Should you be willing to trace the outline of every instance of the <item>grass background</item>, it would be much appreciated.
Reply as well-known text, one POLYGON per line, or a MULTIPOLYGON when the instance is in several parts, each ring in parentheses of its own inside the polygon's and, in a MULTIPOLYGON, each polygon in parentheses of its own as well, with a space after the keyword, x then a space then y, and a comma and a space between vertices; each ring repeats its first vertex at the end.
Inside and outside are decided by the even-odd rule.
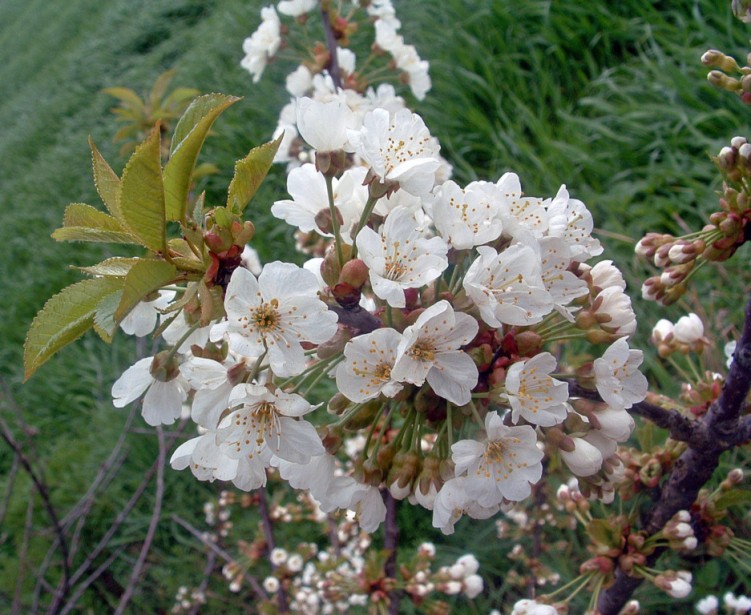
MULTIPOLYGON (((609 252, 625 271, 634 290, 646 272, 632 257, 633 240, 648 230, 680 232, 683 224, 698 226, 715 207, 718 182, 709 157, 736 134, 749 134, 748 114, 739 101, 708 86, 698 57, 712 46, 744 59, 749 29, 731 19, 729 3, 697 1, 590 3, 502 0, 492 2, 396 0, 403 35, 430 61, 434 88, 416 108, 439 139, 459 181, 495 179, 508 170, 516 171, 529 194, 553 195, 562 182, 592 210, 609 252)), ((80 498, 123 429, 126 413, 112 408, 108 388, 134 357, 133 344, 119 338, 109 347, 88 336, 61 353, 22 386, 22 343, 29 323, 48 297, 80 276, 65 266, 88 264, 109 254, 106 247, 56 243, 48 236, 60 223, 67 202, 99 204, 91 178, 87 134, 118 171, 124 163, 110 137, 117 131, 103 87, 124 86, 146 93, 158 73, 176 67, 175 85, 245 96, 218 120, 204 154, 223 171, 208 182, 209 201, 219 201, 230 179, 234 161, 270 136, 286 96, 280 84, 293 64, 272 65, 257 86, 239 66, 243 41, 258 25, 260 2, 238 0, 4 0, 0 5, 0 127, 0 262, 3 266, 0 295, 0 412, 42 468, 56 506, 64 512, 80 498)), ((4 610, 18 591, 28 605, 32 571, 50 546, 49 521, 36 497, 33 512, 34 532, 23 556, 22 534, 32 486, 22 471, 10 482, 12 454, 5 446, 0 447, 1 488, 9 497, 0 542, 0 610, 4 610)), ((134 603, 137 612, 162 612, 170 607, 177 587, 199 576, 204 556, 167 518, 161 523, 146 578, 134 603)), ((156 449, 154 435, 128 433, 126 464, 99 498, 84 529, 84 545, 94 545, 153 462, 156 449)), ((508 544, 485 545, 494 528, 464 530, 447 548, 448 556, 475 549, 482 560, 490 589, 471 611, 483 612, 504 599, 508 544)), ((749 278, 744 262, 719 269, 726 283, 702 287, 717 269, 700 280, 699 292, 709 320, 727 335, 749 278)), ((261 191, 248 214, 258 229, 255 244, 265 261, 291 257, 291 233, 269 217, 269 205, 283 194, 281 169, 261 191)), ((120 531, 118 543, 129 546, 111 567, 111 582, 124 585, 148 523, 152 503, 147 495, 120 531)), ((167 504, 199 525, 202 502, 217 490, 171 470, 167 475, 167 504)), ((99 613, 113 602, 112 588, 101 582, 91 587, 80 604, 99 613)), ((661 311, 639 304, 641 344, 661 311)), ((405 541, 443 540, 422 518, 405 541)), ((657 387, 675 391, 669 375, 654 363, 650 374, 657 387)), ((666 316, 676 318, 682 311, 675 307, 666 316)))

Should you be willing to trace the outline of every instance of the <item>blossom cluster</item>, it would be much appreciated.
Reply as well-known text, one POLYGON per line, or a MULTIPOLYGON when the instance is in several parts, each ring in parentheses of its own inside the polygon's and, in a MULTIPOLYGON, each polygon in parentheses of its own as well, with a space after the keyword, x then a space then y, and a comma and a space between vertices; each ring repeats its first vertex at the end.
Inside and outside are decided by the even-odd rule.
MULTIPOLYGON (((332 7, 324 8, 336 45, 334 52, 319 43, 285 79, 285 86, 292 99, 281 111, 274 137, 284 136, 274 161, 286 163, 292 168, 309 159, 311 141, 301 138, 297 100, 305 95, 320 103, 336 101, 351 111, 339 127, 360 128, 365 113, 376 108, 385 108, 393 112, 405 108, 405 100, 397 94, 394 85, 384 82, 384 72, 396 82, 408 84, 414 97, 422 101, 430 89, 429 63, 421 58, 413 45, 406 44, 400 32, 401 23, 390 0, 368 2, 364 11, 358 2, 342 2, 336 11, 332 7), (354 38, 367 31, 372 34, 368 57, 361 61, 362 68, 358 70, 354 38)), ((240 65, 251 73, 254 82, 259 81, 268 63, 287 47, 287 39, 295 37, 288 31, 294 27, 305 28, 307 36, 316 36, 307 30, 319 20, 310 19, 310 14, 320 9, 317 0, 287 0, 261 10, 261 22, 255 32, 243 42, 245 56, 240 65), (279 14, 295 19, 288 25, 283 24, 279 14)))

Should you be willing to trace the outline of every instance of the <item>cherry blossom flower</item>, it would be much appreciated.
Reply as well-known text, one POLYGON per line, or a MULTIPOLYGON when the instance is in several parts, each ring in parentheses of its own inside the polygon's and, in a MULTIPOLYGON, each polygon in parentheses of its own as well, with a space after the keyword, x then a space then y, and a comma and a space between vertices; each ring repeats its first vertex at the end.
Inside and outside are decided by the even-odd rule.
POLYGON ((468 478, 463 476, 450 479, 446 481, 434 498, 432 509, 433 513, 432 525, 448 535, 453 534, 455 523, 465 514, 476 519, 486 519, 496 514, 500 509, 500 503, 496 503, 490 506, 484 506, 475 499, 469 496, 466 489, 468 478))
POLYGON ((506 173, 494 184, 487 184, 484 189, 492 190, 498 194, 501 200, 500 216, 503 222, 504 232, 515 239, 520 239, 524 236, 530 234, 536 238, 541 238, 548 228, 548 215, 543 199, 535 197, 524 197, 519 178, 515 173, 506 173))
POLYGON ((599 241, 591 236, 593 228, 593 220, 591 214, 582 201, 571 199, 565 185, 562 185, 554 198, 546 204, 549 220, 548 235, 563 238, 571 249, 572 257, 576 260, 584 261, 591 257, 601 254, 603 249, 599 241))
POLYGON ((237 382, 233 374, 239 370, 240 374, 245 375, 244 363, 238 363, 230 358, 223 363, 210 359, 198 357, 192 357, 180 366, 180 373, 190 386, 196 390, 191 407, 191 417, 193 421, 207 429, 216 429, 222 412, 227 408, 229 396, 237 382))
POLYGON ((570 251, 567 245, 562 239, 554 237, 543 237, 539 240, 541 268, 541 276, 545 287, 550 294, 556 310, 570 322, 574 322, 572 311, 566 307, 572 300, 588 294, 589 290, 585 281, 579 278, 572 272, 567 269, 571 261, 570 251))
POLYGON ((554 356, 546 351, 524 361, 519 361, 509 367, 506 378, 506 392, 512 411, 512 422, 517 423, 520 417, 536 425, 551 426, 562 422, 568 414, 568 385, 551 377, 550 373, 557 369, 557 362, 554 356))
POLYGON ((211 331, 211 341, 221 340, 226 334, 231 350, 246 356, 261 356, 267 349, 271 371, 280 376, 292 376, 300 373, 305 368, 305 358, 301 342, 324 343, 335 334, 337 317, 317 296, 319 286, 315 275, 295 265, 276 261, 266 265, 257 280, 247 269, 239 268, 234 271, 226 291, 225 304, 227 320, 214 326, 211 331))
POLYGON ((447 254, 448 246, 440 237, 426 238, 415 226, 415 219, 411 211, 402 207, 397 207, 388 216, 379 234, 368 227, 364 227, 357 236, 356 243, 360 257, 368 267, 371 286, 376 296, 387 301, 393 307, 401 308, 406 305, 404 288, 418 288, 436 279, 448 266, 447 254))
POLYGON ((643 400, 646 396, 648 384, 646 378, 638 369, 643 360, 643 353, 639 350, 630 350, 626 338, 621 338, 609 346, 600 358, 595 359, 593 364, 597 389, 602 399, 612 407, 618 409, 626 409, 643 400))
POLYGON ((537 447, 537 434, 531 426, 506 426, 497 412, 489 412, 485 418, 486 441, 461 440, 452 445, 452 458, 455 464, 456 476, 466 476, 465 485, 466 494, 482 506, 489 507, 499 504, 504 500, 521 501, 531 494, 531 485, 536 483, 541 477, 543 452, 537 447))
POLYGON ((446 301, 440 301, 421 313, 414 324, 405 329, 397 351, 397 360, 390 377, 398 381, 405 381, 420 386, 426 379, 436 394, 458 405, 465 405, 470 401, 472 388, 477 384, 478 376, 477 366, 469 355, 458 348, 470 342, 476 336, 479 326, 476 320, 466 314, 454 311, 451 305, 446 301))
POLYGON ((221 476, 214 472, 215 477, 233 481, 241 489, 253 489, 265 484, 265 468, 269 466, 273 456, 297 463, 308 463, 312 457, 323 453, 324 449, 315 429, 310 423, 304 420, 296 420, 315 409, 299 395, 285 393, 278 389, 273 391, 263 385, 239 384, 231 392, 228 402, 231 411, 222 421, 216 431, 216 439, 220 452, 230 460, 237 460, 236 473, 231 477, 232 465, 228 466, 230 476, 221 476))
POLYGON ((150 425, 172 424, 181 414, 183 402, 187 399, 187 384, 180 375, 176 367, 172 370, 159 368, 158 363, 159 355, 155 357, 148 357, 140 360, 126 370, 112 386, 113 405, 119 408, 123 407, 137 399, 145 393, 142 410, 142 415, 145 421, 150 425))
POLYGON ((431 137, 422 119, 417 115, 406 109, 401 109, 392 118, 386 109, 374 109, 365 115, 362 126, 359 131, 348 131, 349 139, 358 155, 370 168, 381 183, 386 182, 396 184, 407 192, 416 196, 428 195, 435 183, 435 174, 440 165, 438 154, 440 147, 435 139, 431 137))
POLYGON ((595 474, 602 466, 603 460, 603 456, 600 450, 595 446, 583 438, 573 437, 574 451, 568 451, 561 449, 559 452, 562 459, 573 473, 578 476, 585 477, 595 474))
POLYGON ((479 255, 470 266, 464 278, 463 286, 469 296, 477 306, 484 321, 492 327, 500 327, 504 324, 519 325, 534 324, 541 321, 544 315, 550 312, 553 307, 552 300, 544 285, 541 275, 540 259, 531 247, 515 243, 499 254, 492 247, 482 246, 477 248, 479 255))
POLYGON ((245 39, 243 43, 243 50, 246 55, 241 62, 241 66, 250 72, 255 84, 259 81, 269 59, 275 55, 281 44, 280 30, 281 24, 275 9, 272 5, 261 9, 262 22, 251 36, 245 39))
POLYGON ((277 10, 281 13, 288 16, 297 17, 306 14, 318 6, 318 0, 281 0, 277 5, 277 10))
POLYGON ((391 398, 404 387, 392 377, 392 372, 397 356, 397 349, 403 336, 392 328, 382 328, 365 335, 361 335, 348 342, 343 351, 346 361, 338 366, 336 374, 337 389, 350 400, 359 403, 376 397, 381 394, 391 398))
POLYGON ((498 200, 490 199, 485 191, 472 189, 471 185, 464 189, 454 182, 449 180, 437 188, 432 204, 432 215, 436 228, 441 235, 454 249, 467 249, 490 242, 498 238, 503 230, 501 220, 497 217, 500 205, 498 200))
POLYGON ((511 615, 558 615, 559 612, 554 606, 543 604, 531 599, 523 599, 515 602, 511 615))
POLYGON ((704 329, 703 324, 699 316, 694 313, 691 313, 678 319, 673 329, 674 339, 678 342, 689 345, 693 344, 702 338, 704 334, 704 329))
MULTIPOLYGON (((316 170, 315 165, 308 163, 290 171, 287 178, 287 190, 293 200, 279 200, 272 205, 271 211, 274 216, 305 232, 315 231, 323 236, 329 237, 333 236, 329 229, 321 229, 317 216, 322 212, 330 212, 329 200, 325 178, 321 173, 316 170)), ((352 243, 350 231, 358 222, 367 199, 367 190, 362 184, 366 171, 362 168, 353 168, 345 172, 340 179, 332 179, 332 189, 335 208, 341 215, 340 234, 343 241, 348 244, 352 243)))
POLYGON ((636 331, 636 318, 630 299, 621 288, 616 286, 606 288, 597 295, 593 304, 595 313, 599 315, 598 321, 603 329, 613 334, 621 336, 629 336, 636 331))
POLYGON ((175 296, 175 291, 162 291, 160 290, 154 298, 148 301, 141 301, 136 306, 120 323, 121 328, 127 335, 134 335, 138 337, 143 337, 151 333, 155 328, 160 312, 164 309, 171 303, 175 296))
POLYGON ((329 102, 320 102, 307 97, 298 98, 296 106, 297 116, 297 129, 301 137, 315 150, 323 152, 335 151, 345 149, 348 144, 347 130, 355 127, 355 119, 350 107, 338 100, 333 100, 329 102))

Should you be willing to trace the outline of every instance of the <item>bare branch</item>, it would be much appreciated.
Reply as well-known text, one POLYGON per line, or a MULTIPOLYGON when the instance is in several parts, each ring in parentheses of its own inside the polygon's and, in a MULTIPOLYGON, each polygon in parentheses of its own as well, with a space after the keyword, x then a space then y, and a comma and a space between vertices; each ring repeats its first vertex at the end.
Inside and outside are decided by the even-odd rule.
MULTIPOLYGON (((216 563, 217 555, 215 551, 209 550, 207 557, 207 562, 205 567, 204 567, 202 580, 198 588, 198 592, 202 595, 205 595, 206 590, 207 590, 211 575, 215 567, 216 563)), ((196 602, 192 607, 188 615, 196 615, 200 612, 201 606, 201 602, 196 602)))
POLYGON ((24 532, 18 558, 18 576, 16 580, 16 587, 10 612, 14 615, 21 615, 24 611, 23 607, 21 603, 27 562, 28 548, 33 522, 34 501, 33 492, 31 492, 28 499, 27 508, 24 526, 24 532))
MULTIPOLYGON (((268 506, 265 487, 258 490, 259 498, 259 510, 261 517, 261 523, 269 556, 275 547, 275 541, 273 533, 273 528, 268 506)), ((277 594, 277 598, 280 612, 284 613, 288 612, 288 608, 287 598, 283 586, 280 584, 277 594)), ((277 566, 270 560, 271 567, 276 570, 277 566)))
POLYGON ((323 0, 320 4, 320 9, 327 47, 329 54, 328 70, 336 90, 340 89, 342 85, 337 53, 337 45, 330 19, 329 8, 330 2, 323 0))
MULTIPOLYGON (((671 438, 685 442, 693 442, 698 445, 703 444, 704 432, 703 425, 698 421, 690 419, 676 410, 669 410, 648 401, 643 401, 634 405, 628 410, 630 414, 642 417, 652 422, 656 425, 669 431, 671 438)), ((573 380, 568 380, 570 397, 576 397, 604 403, 598 392, 590 389, 586 389, 573 380)))
MULTIPOLYGON (((672 471, 662 487, 658 501, 648 511, 642 525, 649 534, 657 533, 680 510, 689 508, 695 500, 699 491, 711 477, 718 465, 721 453, 739 444, 738 438, 749 435, 749 418, 740 419, 751 384, 751 296, 746 305, 743 329, 726 379, 718 398, 712 405, 706 415, 697 421, 706 432, 700 447, 692 441, 687 449, 676 461, 672 471)), ((601 593, 598 605, 601 615, 617 615, 642 581, 618 570, 614 583, 601 593)), ((647 565, 651 566, 659 557, 664 549, 658 549, 648 559, 647 565)))
POLYGON ((122 615, 130 600, 140 579, 146 559, 152 544, 161 514, 164 491, 164 468, 166 460, 166 445, 163 431, 161 427, 156 428, 158 440, 158 453, 156 473, 156 484, 155 501, 149 526, 142 547, 126 588, 115 611, 115 615, 122 615))
POLYGON ((364 334, 371 332, 383 326, 383 322, 378 318, 366 310, 357 305, 349 310, 339 306, 329 305, 329 310, 337 314, 339 319, 339 323, 350 327, 364 334))
POLYGON ((77 603, 81 598, 85 590, 104 572, 109 568, 112 563, 116 560, 128 545, 120 545, 109 557, 86 578, 78 585, 71 595, 60 615, 68 615, 75 607, 77 603))
MULTIPOLYGON (((386 515, 384 529, 384 547, 388 552, 388 558, 385 563, 384 570, 385 576, 396 580, 397 572, 398 537, 399 533, 397 514, 398 510, 398 501, 393 497, 388 489, 383 489, 381 492, 386 508, 386 515)), ((397 588, 389 592, 389 615, 398 615, 400 610, 401 593, 397 588)))
MULTIPOLYGON (((210 540, 202 533, 182 518, 175 514, 171 514, 170 518, 184 528, 196 538, 204 545, 228 563, 236 563, 236 560, 220 547, 210 540)), ((264 600, 268 600, 268 596, 254 577, 243 570, 243 578, 247 581, 258 597, 264 600)))
POLYGON ((59 600, 63 599, 69 591, 70 585, 70 570, 68 561, 69 555, 68 544, 54 507, 51 501, 47 488, 14 438, 6 422, 0 416, 0 435, 14 452, 20 463, 29 475, 42 500, 45 509, 50 519, 62 552, 63 564, 63 578, 59 588, 59 600))

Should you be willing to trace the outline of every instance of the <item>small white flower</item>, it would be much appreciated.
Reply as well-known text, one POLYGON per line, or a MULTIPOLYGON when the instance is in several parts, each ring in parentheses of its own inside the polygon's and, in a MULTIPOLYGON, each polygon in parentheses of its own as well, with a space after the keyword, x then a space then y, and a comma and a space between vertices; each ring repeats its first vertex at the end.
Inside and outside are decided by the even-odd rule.
POLYGON ((704 598, 700 600, 696 603, 696 610, 703 615, 717 615, 718 610, 719 606, 719 601, 717 597, 713 595, 709 595, 704 598))
POLYGON ((153 331, 156 325, 159 313, 171 303, 175 296, 175 291, 164 291, 160 290, 154 298, 148 301, 143 301, 137 304, 135 308, 119 323, 121 328, 127 335, 134 335, 138 337, 144 337, 153 331))
POLYGON ((678 571, 675 577, 667 581, 665 590, 671 597, 678 598, 685 598, 692 592, 692 574, 686 571, 678 571))
POLYGON ((593 285, 602 289, 613 286, 617 286, 623 290, 626 288, 626 283, 620 270, 614 266, 611 260, 604 260, 599 262, 591 268, 589 272, 592 278, 593 285))
POLYGON ((305 95, 312 87, 312 73, 305 65, 301 65, 286 77, 285 85, 286 89, 292 96, 301 97, 305 95))
POLYGON ((564 382, 554 379, 550 375, 557 367, 557 362, 554 356, 546 351, 527 360, 514 363, 508 370, 506 380, 506 392, 512 411, 512 422, 517 423, 520 417, 534 424, 542 426, 552 426, 564 421, 568 413, 568 385, 564 382))
POLYGON ((436 394, 460 406, 468 403, 471 398, 471 391, 477 383, 478 377, 477 366, 469 355, 458 348, 471 342, 479 328, 477 321, 467 314, 455 311, 447 301, 441 301, 426 309, 418 318, 414 324, 405 329, 397 351, 397 360, 391 375, 396 381, 405 381, 420 386, 426 379, 436 394))
POLYGON ((284 564, 288 558, 288 554, 286 550, 280 547, 276 547, 270 552, 269 557, 270 561, 273 566, 280 566, 284 564))
POLYGON ((398 183, 399 187, 416 196, 428 195, 435 183, 435 174, 441 164, 438 158, 440 146, 431 136, 422 119, 417 115, 406 109, 401 109, 392 118, 386 109, 375 109, 365 115, 362 126, 359 131, 349 131, 349 139, 358 155, 371 169, 381 183, 386 182, 398 183))
POLYGON ((558 612, 556 608, 550 605, 542 604, 530 599, 523 599, 515 602, 511 615, 558 615, 558 612))
POLYGON ((591 476, 601 469, 603 461, 603 456, 598 448, 594 446, 585 439, 575 437, 571 438, 575 445, 574 451, 568 451, 560 450, 560 456, 569 468, 575 475, 583 477, 591 476))
POLYGON ((504 324, 519 325, 530 325, 541 321, 543 317, 553 309, 552 300, 542 281, 540 259, 531 247, 515 243, 499 254, 492 247, 482 246, 477 248, 479 255, 470 266, 464 278, 463 285, 467 293, 479 309, 483 320, 492 327, 500 327, 504 324))
POLYGON ((281 0, 277 5, 278 12, 286 15, 296 17, 306 14, 315 8, 318 4, 318 0, 281 0))
POLYGON ((269 59, 275 55, 281 44, 280 29, 281 25, 275 9, 272 5, 261 9, 262 22, 251 36, 245 39, 243 45, 243 50, 246 55, 241 62, 241 66, 250 72, 254 83, 259 81, 269 59))
POLYGON ((577 277, 573 272, 568 270, 571 261, 569 248, 562 239, 555 237, 541 237, 539 241, 541 268, 541 275, 545 288, 550 294, 556 310, 568 320, 574 322, 573 314, 566 306, 576 298, 588 294, 589 290, 585 281, 577 277))
POLYGON ((468 187, 463 189, 450 179, 437 189, 432 204, 432 215, 437 230, 451 246, 457 249, 467 249, 493 241, 499 237, 503 229, 498 213, 500 205, 499 201, 489 198, 486 192, 468 187))
POLYGON ((292 264, 277 262, 266 265, 258 279, 246 269, 238 268, 233 272, 225 297, 226 321, 214 326, 211 331, 212 341, 219 341, 226 333, 231 348, 237 353, 247 356, 261 356, 267 349, 271 368, 278 376, 292 376, 300 373, 305 368, 305 358, 301 342, 324 343, 335 334, 337 317, 317 296, 319 287, 315 275, 292 264))
POLYGON ((595 312, 599 315, 610 317, 607 321, 601 324, 602 329, 616 335, 623 336, 629 336, 635 332, 636 328, 636 317, 629 297, 620 287, 607 287, 599 293, 595 299, 594 305, 597 306, 595 312))
POLYGON ((485 416, 486 441, 462 440, 452 445, 452 458, 455 464, 456 476, 466 476, 465 489, 468 496, 477 501, 479 505, 489 507, 499 504, 504 500, 521 501, 531 494, 531 485, 539 481, 542 474, 542 462, 543 452, 537 448, 537 438, 535 430, 529 426, 510 427, 505 425, 497 412, 490 412, 485 416))
POLYGON ((546 204, 549 218, 548 235, 563 238, 571 249, 572 256, 575 260, 584 261, 591 257, 601 254, 603 249, 599 241, 591 236, 593 228, 593 220, 591 214, 582 201, 571 199, 565 185, 562 185, 554 198, 546 204))
POLYGON ((699 316, 694 313, 691 313, 686 316, 679 318, 674 327, 673 332, 675 340, 678 342, 689 345, 693 344, 702 338, 704 334, 704 329, 703 324, 699 316))
POLYGON ((376 296, 387 301, 393 307, 401 308, 406 305, 404 288, 418 288, 436 279, 448 266, 447 253, 448 247, 441 237, 426 238, 415 227, 415 218, 411 211, 402 207, 397 207, 388 216, 379 234, 368 227, 364 227, 357 236, 356 243, 360 257, 368 267, 371 286, 376 296))
POLYGON ((152 367, 155 357, 148 357, 138 361, 124 372, 112 386, 113 406, 120 408, 138 399, 142 394, 146 393, 143 401, 142 416, 149 425, 171 424, 181 416, 182 404, 187 398, 188 386, 178 372, 173 377, 166 381, 158 379, 152 374, 152 367))
POLYGON ((348 144, 347 132, 354 127, 354 115, 348 106, 339 100, 335 100, 328 102, 320 102, 307 97, 297 99, 297 128, 300 135, 311 147, 318 151, 325 152, 344 149, 348 144))
POLYGON ((602 357, 594 360, 594 370, 597 390, 604 401, 614 408, 619 409, 626 409, 645 399, 648 385, 646 378, 638 369, 643 360, 643 353, 639 350, 630 350, 624 337, 615 342, 604 352, 602 357))
POLYGON ((475 574, 471 574, 465 578, 463 583, 465 596, 470 599, 476 598, 484 590, 484 582, 481 576, 475 574))
POLYGON ((262 584, 265 591, 272 594, 277 592, 280 585, 279 580, 275 577, 270 576, 265 578, 262 584))
POLYGON ((345 362, 338 366, 336 374, 337 389, 353 402, 361 402, 374 398, 381 394, 391 398, 404 387, 392 377, 392 372, 397 356, 397 348, 403 336, 392 328, 380 328, 368 334, 359 336, 348 342, 344 349, 345 362))

